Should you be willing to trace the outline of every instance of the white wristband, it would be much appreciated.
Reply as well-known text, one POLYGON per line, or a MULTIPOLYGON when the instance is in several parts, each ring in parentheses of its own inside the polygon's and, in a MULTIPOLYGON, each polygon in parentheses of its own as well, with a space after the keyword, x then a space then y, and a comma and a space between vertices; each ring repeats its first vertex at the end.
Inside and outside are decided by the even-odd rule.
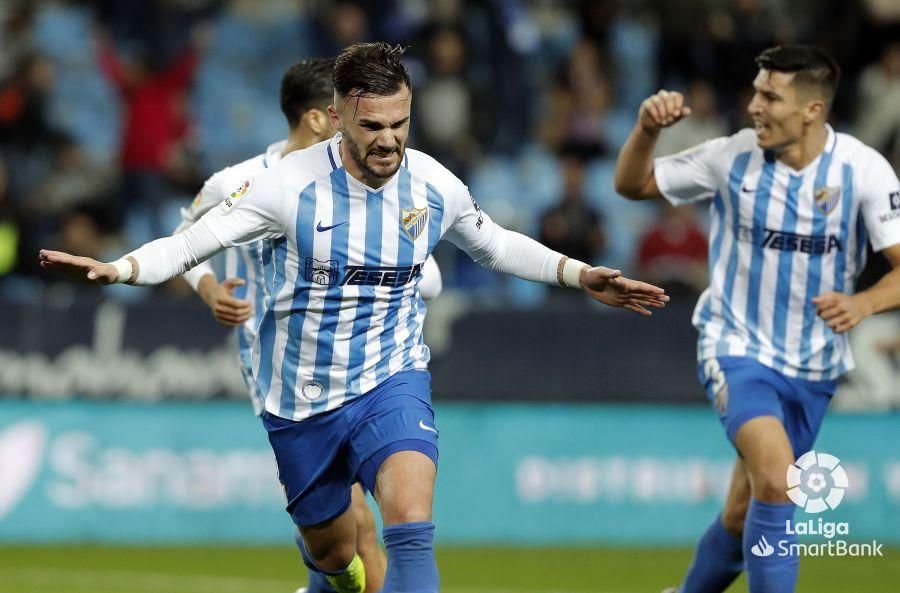
POLYGON ((115 266, 118 272, 118 276, 115 282, 118 283, 126 283, 133 280, 134 268, 132 262, 128 259, 123 257, 111 263, 111 265, 115 266))
POLYGON ((559 275, 560 283, 563 286, 574 288, 581 288, 580 275, 582 270, 587 267, 591 267, 589 265, 581 261, 569 258, 565 258, 561 272, 559 275))

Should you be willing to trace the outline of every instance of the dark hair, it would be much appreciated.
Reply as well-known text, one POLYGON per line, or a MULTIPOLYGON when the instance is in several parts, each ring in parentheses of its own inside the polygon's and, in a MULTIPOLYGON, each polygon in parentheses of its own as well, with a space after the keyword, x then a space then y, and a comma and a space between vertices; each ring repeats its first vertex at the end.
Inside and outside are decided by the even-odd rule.
POLYGON ((395 93, 404 85, 410 87, 410 75, 400 59, 407 49, 399 45, 393 46, 383 42, 353 44, 340 53, 335 62, 332 81, 335 90, 341 97, 387 96, 395 93))
POLYGON ((840 75, 840 68, 836 61, 827 53, 815 47, 803 45, 783 45, 766 49, 755 59, 759 69, 796 74, 793 83, 817 87, 829 104, 833 101, 838 86, 840 75))
POLYGON ((331 84, 331 75, 335 60, 331 58, 317 58, 303 60, 290 67, 283 76, 280 91, 281 108, 291 128, 297 127, 304 112, 310 109, 327 109, 333 98, 333 88, 331 84))

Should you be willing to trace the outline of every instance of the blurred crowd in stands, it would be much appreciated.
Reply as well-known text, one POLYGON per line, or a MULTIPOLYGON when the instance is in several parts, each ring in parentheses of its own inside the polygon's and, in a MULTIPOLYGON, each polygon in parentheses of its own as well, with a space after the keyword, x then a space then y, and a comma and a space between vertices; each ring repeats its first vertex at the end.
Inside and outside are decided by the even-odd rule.
MULTIPOLYGON (((677 291, 696 293, 706 285, 706 217, 702 208, 670 208, 663 204, 627 202, 615 194, 612 180, 616 153, 632 127, 640 101, 660 88, 683 90, 695 114, 663 135, 659 153, 672 153, 744 126, 757 53, 770 45, 792 42, 815 43, 833 52, 845 72, 833 117, 834 128, 853 133, 900 166, 900 4, 890 0, 387 0, 375 2, 273 0, 3 1, 0 7, 0 294, 17 299, 52 279, 36 266, 36 249, 48 246, 106 260, 176 227, 179 208, 188 203, 209 173, 260 152, 287 133, 276 95, 283 70, 302 57, 331 56, 350 43, 376 39, 405 44, 414 90, 411 146, 431 153, 465 180, 484 209, 505 226, 525 232, 574 257, 624 269, 677 291)), ((505 304, 527 306, 545 302, 545 288, 499 278, 479 268, 450 246, 438 252, 446 287, 505 304)), ((150 291, 122 290, 123 298, 146 298, 150 291)), ((183 284, 173 283, 167 291, 184 292, 183 284)))

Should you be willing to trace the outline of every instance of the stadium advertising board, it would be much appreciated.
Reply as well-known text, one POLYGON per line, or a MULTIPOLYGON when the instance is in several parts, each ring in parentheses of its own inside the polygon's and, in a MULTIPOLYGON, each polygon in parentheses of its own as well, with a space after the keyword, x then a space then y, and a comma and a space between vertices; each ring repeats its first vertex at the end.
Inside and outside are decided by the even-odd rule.
MULTIPOLYGON (((437 409, 441 454, 435 512, 441 544, 517 543, 522 544, 581 543, 654 545, 691 544, 721 505, 734 457, 712 413, 704 409, 597 406, 439 404, 437 409)), ((266 436, 246 403, 170 403, 154 405, 80 402, 36 403, 0 402, 0 541, 81 541, 183 543, 221 541, 260 543, 290 542, 291 529, 266 436)), ((849 523, 851 539, 900 544, 900 445, 893 436, 900 430, 900 415, 831 415, 815 447, 838 456, 848 484, 839 506, 814 514, 798 508, 795 521, 849 523)), ((813 541, 822 534, 809 533, 800 539, 813 541)))

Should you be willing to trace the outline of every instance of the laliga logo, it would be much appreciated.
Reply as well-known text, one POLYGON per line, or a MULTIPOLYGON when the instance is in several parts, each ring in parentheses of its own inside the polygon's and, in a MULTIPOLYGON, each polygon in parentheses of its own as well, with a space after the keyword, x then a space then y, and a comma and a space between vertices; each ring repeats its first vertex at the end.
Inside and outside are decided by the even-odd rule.
POLYGON ((799 458, 794 465, 789 466, 787 470, 787 481, 788 487, 787 494, 794 503, 809 513, 819 513, 828 509, 835 509, 843 499, 845 489, 849 486, 847 475, 838 458, 829 454, 810 451, 799 458))

